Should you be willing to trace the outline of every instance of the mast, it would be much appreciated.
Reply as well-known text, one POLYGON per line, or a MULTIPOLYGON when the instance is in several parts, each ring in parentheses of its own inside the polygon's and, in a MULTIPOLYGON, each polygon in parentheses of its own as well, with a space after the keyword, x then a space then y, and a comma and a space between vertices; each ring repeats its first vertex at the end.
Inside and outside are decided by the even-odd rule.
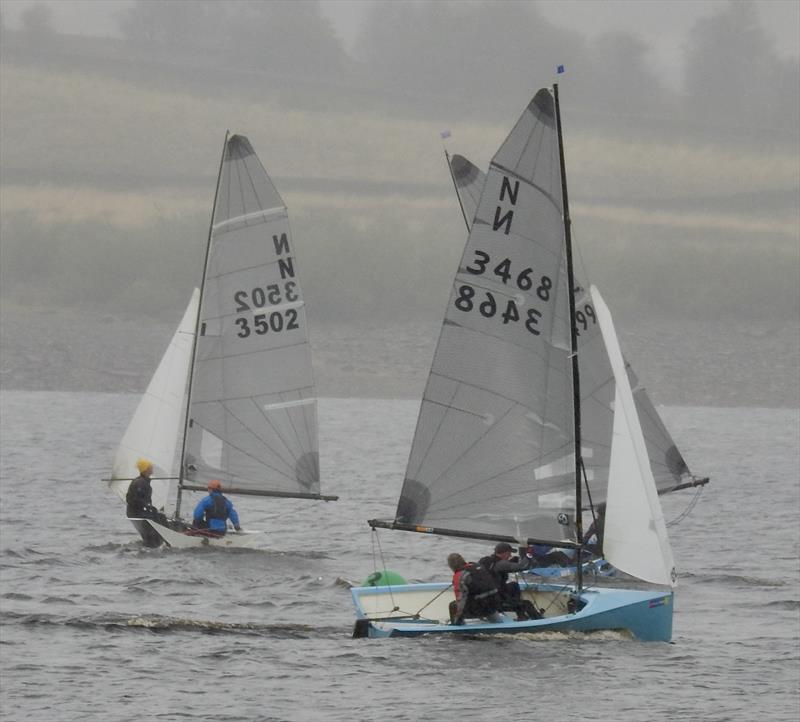
POLYGON ((581 404, 579 370, 577 350, 577 333, 575 323, 575 287, 572 255, 571 232, 571 221, 569 211, 567 186, 558 87, 556 82, 553 87, 557 126, 557 132, 562 190, 563 213, 568 281, 570 318, 570 341, 573 383, 573 407, 575 452, 575 520, 578 549, 576 563, 576 580, 577 592, 580 593, 582 586, 582 573, 581 554, 583 543, 582 514, 582 485, 581 470, 583 466, 581 451, 581 404))
POLYGON ((209 227, 200 288, 200 294, 192 348, 187 386, 185 416, 180 458, 176 505, 174 517, 178 518, 180 513, 181 497, 184 486, 183 482, 184 476, 184 463, 190 414, 191 399, 195 362, 200 326, 200 317, 211 246, 212 237, 223 164, 226 155, 229 130, 226 131, 218 172, 211 217, 209 227))

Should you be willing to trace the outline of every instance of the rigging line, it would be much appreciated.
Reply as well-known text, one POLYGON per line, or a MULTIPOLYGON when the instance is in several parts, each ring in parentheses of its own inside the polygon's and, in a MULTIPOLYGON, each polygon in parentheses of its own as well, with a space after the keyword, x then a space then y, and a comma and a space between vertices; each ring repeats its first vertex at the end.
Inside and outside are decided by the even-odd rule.
POLYGON ((693 498, 688 504, 686 509, 674 519, 666 524, 667 527, 671 527, 678 524, 691 513, 698 502, 704 488, 704 485, 699 485, 693 498))
MULTIPOLYGON (((422 606, 414 615, 415 618, 420 618, 422 611, 444 594, 450 589, 452 588, 452 582, 422 606)), ((426 617, 427 621, 440 621, 438 620, 433 620, 426 617)))
MULTIPOLYGON (((383 572, 389 571, 386 568, 385 560, 378 533, 377 528, 372 527, 373 536, 372 537, 372 549, 373 565, 377 567, 375 549, 377 544, 378 551, 383 572)), ((391 581, 387 573, 386 578, 387 583, 386 585, 389 591, 390 600, 394 611, 399 611, 399 608, 394 598, 391 581)))
POLYGON ((568 583, 556 590, 552 597, 550 602, 547 606, 543 608, 543 612, 542 617, 549 610, 564 593, 564 592, 572 587, 572 585, 568 583))
MULTIPOLYGON (((591 491, 586 471, 583 455, 581 455, 580 462, 583 474, 583 478, 589 502, 589 507, 592 515, 593 523, 598 540, 601 538, 597 528, 597 518, 592 498, 591 491)), ((581 555, 579 549, 577 555, 577 562, 581 564, 581 555)))

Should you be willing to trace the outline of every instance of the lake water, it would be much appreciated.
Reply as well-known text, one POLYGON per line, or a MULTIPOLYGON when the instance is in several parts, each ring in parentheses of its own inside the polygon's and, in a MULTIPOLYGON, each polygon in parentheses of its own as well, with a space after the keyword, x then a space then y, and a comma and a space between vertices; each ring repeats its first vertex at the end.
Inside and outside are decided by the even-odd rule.
MULTIPOLYGON (((4 720, 44 722, 150 720, 282 721, 421 720, 797 720, 800 715, 800 493, 798 484, 800 419, 797 409, 665 408, 662 414, 693 471, 713 477, 690 516, 669 529, 680 576, 676 593, 673 644, 641 643, 612 632, 589 636, 558 634, 506 638, 382 640, 352 639, 353 613, 347 582, 362 580, 384 560, 409 580, 447 580, 445 557, 452 550, 473 558, 485 553, 488 545, 400 532, 371 532, 365 519, 393 517, 419 404, 408 400, 324 399, 320 401, 322 492, 341 496, 337 503, 234 498, 245 528, 267 530, 263 548, 250 551, 144 549, 124 515, 123 505, 99 480, 109 472, 110 460, 138 399, 136 395, 7 391, 0 398, 0 583, 0 711, 4 720)), ((694 497, 693 490, 662 498, 667 520, 677 518, 694 497)))

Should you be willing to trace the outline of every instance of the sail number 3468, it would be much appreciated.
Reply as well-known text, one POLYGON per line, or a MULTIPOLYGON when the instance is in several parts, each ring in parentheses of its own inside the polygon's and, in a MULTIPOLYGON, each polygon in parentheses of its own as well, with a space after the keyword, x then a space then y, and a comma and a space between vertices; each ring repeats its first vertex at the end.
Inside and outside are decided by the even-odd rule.
MULTIPOLYGON (((528 292, 532 290, 541 301, 547 302, 551 299, 552 279, 544 274, 536 281, 532 269, 528 267, 517 273, 512 273, 511 260, 506 258, 489 271, 502 280, 504 285, 515 285, 518 289, 528 292)), ((476 306, 480 314, 487 318, 495 316, 499 310, 496 298, 490 291, 483 291, 483 299, 476 299, 476 289, 469 285, 463 284, 457 288, 455 307, 462 312, 472 311, 476 306)), ((487 252, 475 249, 473 262, 464 269, 469 273, 475 275, 484 275, 489 269, 492 260, 487 252)), ((501 313, 503 324, 522 320, 515 299, 508 299, 501 313)), ((542 314, 537 308, 529 308, 524 322, 527 330, 534 335, 541 335, 537 326, 542 314)))

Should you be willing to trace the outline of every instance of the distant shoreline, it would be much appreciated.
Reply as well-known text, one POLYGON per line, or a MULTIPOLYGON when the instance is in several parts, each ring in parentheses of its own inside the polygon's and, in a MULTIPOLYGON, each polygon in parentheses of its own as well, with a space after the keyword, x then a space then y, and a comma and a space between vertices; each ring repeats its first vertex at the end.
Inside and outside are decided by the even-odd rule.
MULTIPOLYGON (((656 321, 633 328, 623 323, 617 324, 623 349, 655 403, 669 406, 793 408, 800 407, 800 323, 741 324, 735 329, 725 325, 686 321, 656 321)), ((3 303, 0 330, 0 388, 5 390, 123 392, 143 392, 174 330, 173 324, 146 318, 127 318, 72 309, 33 309, 3 303)), ((437 322, 327 324, 310 320, 315 375, 319 396, 333 398, 420 399, 423 393, 440 326, 437 322)))

